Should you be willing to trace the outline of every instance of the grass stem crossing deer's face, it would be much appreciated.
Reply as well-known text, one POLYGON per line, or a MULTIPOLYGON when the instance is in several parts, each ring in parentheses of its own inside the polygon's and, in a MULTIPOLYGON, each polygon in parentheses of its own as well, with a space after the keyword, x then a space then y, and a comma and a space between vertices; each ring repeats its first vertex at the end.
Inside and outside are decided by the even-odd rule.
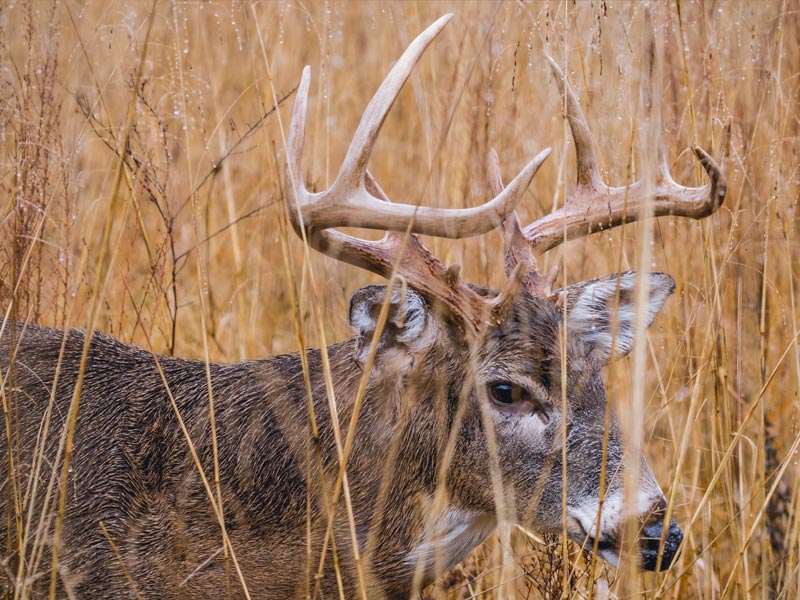
MULTIPOLYGON (((407 559, 427 574, 451 566, 490 531, 498 516, 548 533, 566 531, 573 540, 596 550, 612 564, 618 562, 626 504, 621 483, 627 465, 636 460, 641 475, 638 494, 628 513, 640 519, 640 564, 648 570, 669 567, 683 538, 677 524, 667 516, 665 499, 643 456, 625 456, 619 425, 608 404, 600 371, 612 358, 625 356, 633 346, 638 315, 649 326, 675 286, 671 276, 661 273, 623 273, 586 281, 555 292, 537 272, 534 251, 545 251, 568 239, 635 220, 648 201, 655 215, 707 216, 719 207, 727 191, 724 175, 713 159, 699 147, 693 148, 711 181, 698 189, 675 184, 661 154, 652 198, 647 195, 641 182, 617 188, 606 185, 599 173, 592 138, 577 99, 557 64, 549 59, 564 100, 578 161, 578 186, 561 209, 523 228, 513 209, 549 152, 547 148, 528 163, 507 187, 502 184, 495 152, 489 158, 489 175, 495 198, 479 208, 448 211, 391 203, 365 167, 383 120, 421 54, 450 20, 450 14, 438 20, 414 40, 383 83, 365 111, 335 183, 322 193, 308 194, 300 174, 309 74, 304 70, 294 109, 287 153, 288 210, 294 226, 317 249, 346 262, 404 281, 410 289, 366 288, 355 293, 350 309, 362 363, 371 342, 377 344, 369 382, 378 389, 394 390, 388 402, 401 404, 417 397, 441 426, 435 438, 441 502, 433 507, 407 559), (480 234, 503 222, 508 282, 502 291, 484 290, 460 281, 458 268, 445 268, 422 245, 414 233, 457 238, 480 234), (382 240, 373 243, 334 230, 339 225, 387 230, 382 240), (646 305, 639 314, 634 303, 636 285, 648 289, 646 305), (388 302, 390 318, 377 336, 380 308, 388 302)), ((643 98, 650 122, 659 123, 653 112, 655 45, 648 10, 648 33, 643 98)))
MULTIPOLYGON (((396 412, 402 403, 423 402, 431 406, 415 409, 431 413, 430 420, 443 423, 433 438, 441 447, 438 458, 446 477, 445 500, 408 554, 409 562, 421 561, 429 574, 458 563, 473 546, 491 532, 501 509, 505 519, 547 533, 561 533, 565 514, 568 533, 573 540, 591 549, 597 540, 600 555, 616 565, 620 548, 624 504, 622 478, 626 466, 620 429, 612 412, 605 433, 607 402, 601 370, 613 355, 621 358, 632 347, 635 311, 630 300, 638 275, 628 272, 587 282, 554 294, 568 304, 566 329, 562 312, 550 299, 519 292, 490 327, 473 340, 414 290, 393 290, 388 320, 380 337, 369 384, 374 390, 384 390, 385 397, 369 399, 391 404, 396 412), (601 465, 606 455, 604 507, 600 512, 601 465), (455 515, 468 516, 470 524, 441 525, 455 515), (562 472, 565 457, 567 478, 566 508, 563 503, 562 472), (472 543, 459 548, 453 529, 472 543), (500 509, 495 477, 502 483, 500 509), (562 390, 566 390, 566 414, 562 409, 562 390)), ((661 565, 669 567, 683 536, 674 521, 664 525, 665 498, 641 455, 641 481, 635 509, 642 523, 641 565, 654 570, 663 527, 666 533, 661 565)), ((376 318, 388 290, 384 285, 360 289, 351 300, 351 324, 357 333, 357 358, 363 364, 375 336, 376 318)), ((651 292, 646 316, 649 324, 675 287, 670 276, 653 272, 647 276, 651 292)))
MULTIPOLYGON (((337 259, 387 277, 389 284, 363 287, 352 295, 348 319, 356 337, 323 349, 224 366, 159 356, 98 334, 86 335, 21 324, 0 330, 0 373, 5 396, 19 407, 13 437, 2 436, 0 451, 13 458, 19 472, 0 496, 2 538, 8 540, 0 574, 0 590, 29 589, 29 597, 48 597, 50 580, 59 597, 220 597, 317 597, 406 598, 462 559, 502 522, 566 535, 615 564, 620 558, 625 524, 637 523, 639 564, 648 571, 670 566, 683 536, 643 455, 628 452, 603 385, 602 367, 630 352, 638 333, 651 323, 675 287, 669 274, 624 272, 557 289, 537 272, 535 255, 573 237, 635 220, 644 204, 655 215, 707 216, 725 199, 725 174, 701 148, 694 149, 711 182, 692 189, 676 184, 662 162, 654 182, 617 188, 606 185, 600 176, 586 119, 561 69, 551 61, 576 146, 578 182, 562 208, 523 228, 514 210, 550 149, 536 155, 508 185, 503 185, 495 152, 488 157, 489 183, 495 198, 477 208, 450 210, 391 203, 366 167, 383 121, 420 56, 453 16, 445 15, 421 33, 398 60, 364 112, 338 175, 328 190, 311 194, 304 185, 301 162, 310 79, 307 66, 298 87, 286 148, 286 209, 296 232, 311 246, 337 259), (455 238, 479 235, 500 226, 504 230, 507 283, 498 291, 463 282, 456 267, 445 267, 422 244, 416 234, 455 238), (60 440, 80 398, 67 491, 59 496, 64 445, 60 440), (385 230, 382 240, 369 241, 337 231, 338 226, 385 230), (635 497, 624 493, 624 474, 632 468, 640 473, 635 497), (62 511, 63 529, 52 528, 55 512, 62 511), (52 560, 56 570, 42 578, 52 560)), ((654 94, 652 29, 649 25, 644 96, 654 94)))

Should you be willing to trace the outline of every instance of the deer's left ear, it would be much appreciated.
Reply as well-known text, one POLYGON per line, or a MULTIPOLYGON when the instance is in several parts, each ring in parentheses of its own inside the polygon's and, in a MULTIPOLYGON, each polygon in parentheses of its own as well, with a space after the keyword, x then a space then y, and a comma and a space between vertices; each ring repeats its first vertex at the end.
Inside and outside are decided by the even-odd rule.
MULTIPOLYGON (((395 286, 391 290, 387 319, 378 340, 375 365, 379 367, 398 360, 412 361, 415 354, 425 351, 435 340, 437 327, 428 302, 416 291, 395 286)), ((349 314, 349 323, 357 334, 355 358, 363 365, 367 360, 386 294, 390 290, 388 285, 370 285, 356 290, 351 298, 349 314)))
MULTIPOLYGON (((567 327, 569 338, 576 339, 587 348, 592 356, 606 364, 613 355, 619 359, 629 353, 634 343, 636 320, 636 289, 638 274, 632 270, 579 283, 554 293, 551 299, 560 304, 567 301, 567 327)), ((646 309, 646 325, 650 325, 668 297, 675 289, 674 279, 666 273, 651 272, 647 274, 649 296, 646 309)))

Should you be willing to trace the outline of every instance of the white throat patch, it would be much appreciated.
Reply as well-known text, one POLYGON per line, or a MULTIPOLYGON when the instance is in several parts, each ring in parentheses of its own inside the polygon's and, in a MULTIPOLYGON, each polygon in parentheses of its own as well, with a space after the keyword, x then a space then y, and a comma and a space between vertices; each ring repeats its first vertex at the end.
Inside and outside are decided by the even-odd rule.
POLYGON ((490 513, 468 510, 448 505, 430 531, 425 531, 406 557, 405 562, 415 570, 422 564, 425 575, 432 577, 450 569, 466 558, 471 551, 488 537, 497 526, 496 517, 490 513))

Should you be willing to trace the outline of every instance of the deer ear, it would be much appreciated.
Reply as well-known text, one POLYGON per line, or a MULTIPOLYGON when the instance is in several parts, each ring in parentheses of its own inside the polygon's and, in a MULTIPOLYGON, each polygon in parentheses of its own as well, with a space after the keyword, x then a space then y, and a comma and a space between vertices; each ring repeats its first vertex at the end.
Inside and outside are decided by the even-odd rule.
MULTIPOLYGON (((427 349, 435 340, 436 325, 428 302, 418 293, 412 289, 393 286, 391 293, 388 316, 378 341, 376 364, 381 365, 398 360, 413 360, 414 355, 427 349)), ((385 297, 389 287, 385 285, 371 285, 356 290, 351 299, 349 313, 349 324, 357 334, 355 359, 363 365, 367 360, 385 297)))
MULTIPOLYGON (((560 304, 567 301, 568 335, 589 349, 591 355, 606 364, 613 354, 617 359, 627 355, 633 347, 636 327, 636 289, 638 274, 632 270, 579 283, 554 293, 551 299, 560 304)), ((675 288, 674 278, 665 273, 651 272, 647 274, 649 295, 645 320, 648 327, 675 288)))

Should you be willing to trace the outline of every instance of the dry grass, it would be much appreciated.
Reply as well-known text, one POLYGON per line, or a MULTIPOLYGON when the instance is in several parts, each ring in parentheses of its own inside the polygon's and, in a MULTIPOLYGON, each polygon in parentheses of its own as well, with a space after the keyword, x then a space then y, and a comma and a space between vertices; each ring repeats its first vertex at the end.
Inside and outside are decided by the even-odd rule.
MULTIPOLYGON (((507 177, 544 146, 555 148, 524 200, 524 218, 536 218, 559 204, 575 170, 556 89, 542 56, 545 49, 567 68, 592 126, 602 166, 610 182, 621 184, 635 177, 642 36, 642 4, 607 2, 371 2, 159 2, 140 82, 135 86, 151 2, 71 2, 28 0, 0 7, 0 307, 14 318, 62 327, 90 324, 106 219, 110 219, 110 263, 95 325, 122 340, 168 353, 225 362, 297 350, 289 288, 282 255, 281 126, 286 129, 294 89, 304 64, 313 66, 306 178, 320 189, 332 180, 363 108, 396 57, 418 31, 448 10, 458 16, 425 56, 385 124, 369 167, 391 198, 450 207, 471 206, 488 197, 484 161, 490 146, 497 148, 507 177), (124 136, 130 136, 118 201, 110 202, 124 136), (132 126, 126 131, 127 108, 136 95, 132 126)), ((643 432, 647 456, 663 487, 674 492, 677 519, 688 534, 683 553, 669 573, 630 578, 602 572, 593 591, 675 598, 798 597, 800 570, 796 448, 800 438, 800 310, 800 11, 796 2, 683 2, 654 6, 657 40, 664 47, 662 107, 668 153, 676 180, 696 186, 703 178, 686 147, 697 142, 717 156, 723 123, 733 122, 728 164, 729 192, 724 208, 704 222, 664 218, 655 223, 652 267, 673 274, 679 289, 651 330, 643 432)), ((562 546, 514 536, 518 598, 583 596, 589 588, 582 554, 571 555, 570 588, 562 591, 562 546)), ((638 265, 637 226, 631 226, 571 243, 547 256, 543 266, 564 265, 560 285, 638 265)), ((345 339, 348 294, 374 277, 313 253, 326 340, 345 339)), ((502 282, 501 238, 494 234, 461 242, 425 240, 444 263, 462 263, 466 280, 497 286, 502 282)), ((435 597, 498 597, 498 550, 491 541, 429 593, 435 597)), ((299 241, 288 239, 305 334, 312 344, 318 340, 299 241)), ((623 409, 634 379, 631 359, 617 366, 606 387, 623 409)))

